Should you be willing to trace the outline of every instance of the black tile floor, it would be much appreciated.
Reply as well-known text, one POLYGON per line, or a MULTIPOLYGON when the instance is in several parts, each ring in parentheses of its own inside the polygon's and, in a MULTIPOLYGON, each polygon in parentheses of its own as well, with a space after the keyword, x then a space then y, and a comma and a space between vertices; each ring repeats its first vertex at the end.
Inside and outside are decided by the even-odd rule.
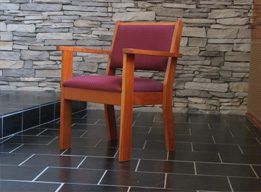
POLYGON ((164 146, 164 131, 160 113, 134 112, 132 160, 124 163, 118 163, 118 153, 117 142, 107 142, 103 111, 92 111, 76 113, 73 118, 73 130, 72 149, 60 151, 58 147, 59 139, 59 122, 48 123, 24 132, 7 139, 0 141, 0 192, 16 191, 33 192, 37 191, 50 192, 116 191, 132 192, 137 191, 184 191, 188 192, 225 191, 261 191, 261 132, 254 127, 242 116, 217 115, 175 114, 175 127, 177 148, 175 153, 166 153, 164 146))

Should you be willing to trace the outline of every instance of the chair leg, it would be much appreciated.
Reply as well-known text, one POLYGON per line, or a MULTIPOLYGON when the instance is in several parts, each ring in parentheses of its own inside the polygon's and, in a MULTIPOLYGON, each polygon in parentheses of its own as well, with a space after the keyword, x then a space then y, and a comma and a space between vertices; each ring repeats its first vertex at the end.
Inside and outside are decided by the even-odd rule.
POLYGON ((108 139, 111 140, 116 140, 117 138, 117 136, 116 121, 114 107, 113 105, 109 105, 105 104, 104 106, 105 114, 107 131, 108 139))
POLYGON ((71 101, 69 100, 61 99, 60 116, 60 148, 61 150, 70 148, 71 146, 71 135, 72 117, 72 112, 71 101))
POLYGON ((119 154, 119 160, 120 162, 129 161, 131 158, 131 152, 132 134, 132 115, 133 107, 131 102, 124 102, 121 107, 120 126, 120 135, 119 154))
POLYGON ((173 151, 175 150, 175 146, 174 129, 174 122, 172 106, 172 102, 167 102, 163 104, 163 118, 164 122, 165 136, 165 142, 166 150, 169 151, 173 151))

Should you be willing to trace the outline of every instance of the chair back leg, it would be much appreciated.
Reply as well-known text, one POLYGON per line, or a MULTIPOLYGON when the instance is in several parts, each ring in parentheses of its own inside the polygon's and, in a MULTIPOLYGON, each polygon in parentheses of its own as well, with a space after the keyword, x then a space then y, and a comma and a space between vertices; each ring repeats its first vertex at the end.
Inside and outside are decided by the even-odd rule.
POLYGON ((173 151, 175 150, 175 146, 174 129, 174 120, 173 116, 172 101, 170 100, 165 100, 165 102, 163 102, 163 107, 162 105, 163 111, 163 119, 164 123, 165 137, 165 142, 166 150, 169 151, 173 151))
POLYGON ((71 146, 71 135, 72 117, 72 105, 70 100, 66 100, 62 98, 61 100, 60 121, 60 148, 61 150, 70 148, 71 146))
POLYGON ((105 104, 104 106, 105 114, 105 118, 107 131, 108 139, 111 140, 116 140, 117 138, 117 136, 116 121, 114 107, 113 105, 109 105, 105 104))

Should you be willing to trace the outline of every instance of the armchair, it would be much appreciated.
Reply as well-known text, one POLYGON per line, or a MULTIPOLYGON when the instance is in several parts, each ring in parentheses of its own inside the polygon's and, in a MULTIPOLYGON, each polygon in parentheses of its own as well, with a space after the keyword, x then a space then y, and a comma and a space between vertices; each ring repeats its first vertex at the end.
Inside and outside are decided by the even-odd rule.
POLYGON ((109 140, 117 139, 116 123, 114 109, 114 105, 120 106, 120 124, 119 147, 119 161, 121 162, 130 160, 131 156, 132 128, 132 116, 133 106, 140 105, 162 104, 165 135, 166 150, 171 151, 175 150, 173 112, 172 113, 173 96, 173 86, 176 68, 177 58, 182 56, 179 52, 180 43, 183 23, 180 20, 176 22, 117 22, 114 33, 112 44, 112 50, 99 50, 86 48, 62 46, 56 48, 62 52, 62 69, 61 92, 60 141, 60 149, 66 149, 71 147, 71 101, 75 100, 92 102, 104 104, 107 131, 109 140), (105 75, 87 75, 75 77, 72 76, 73 52, 84 52, 96 54, 108 54, 108 63, 105 75), (150 79, 134 77, 134 69, 144 70, 165 71, 165 75, 163 83, 150 79), (115 70, 122 67, 122 76, 115 75, 115 70))

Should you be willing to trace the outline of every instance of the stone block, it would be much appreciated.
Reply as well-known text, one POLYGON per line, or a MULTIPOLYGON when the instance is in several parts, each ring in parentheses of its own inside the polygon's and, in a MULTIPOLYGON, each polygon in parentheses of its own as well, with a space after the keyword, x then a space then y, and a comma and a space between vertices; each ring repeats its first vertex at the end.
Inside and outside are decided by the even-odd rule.
POLYGON ((229 84, 229 89, 233 92, 248 92, 248 83, 246 82, 233 82, 229 84))
POLYGON ((238 36, 238 38, 245 38, 250 39, 251 37, 251 29, 239 29, 238 36))
POLYGON ((250 61, 250 55, 249 53, 239 52, 227 52, 225 56, 225 60, 228 61, 237 61, 241 62, 250 61))
POLYGON ((151 21, 155 20, 155 12, 153 11, 149 11, 147 12, 135 12, 119 13, 115 13, 112 18, 113 21, 120 21, 118 20, 123 21, 151 21))
POLYGON ((1 3, 0 10, 1 11, 17 11, 19 8, 19 4, 7 3, 1 3))
POLYGON ((21 53, 21 58, 24 60, 35 60, 39 61, 44 60, 48 60, 49 58, 49 53, 46 51, 36 51, 26 50, 22 50, 21 53))
POLYGON ((206 46, 206 50, 209 51, 219 51, 223 52, 232 51, 233 47, 233 45, 227 44, 209 44, 206 46))
POLYGON ((210 38, 222 38, 220 39, 229 38, 227 39, 233 38, 233 39, 237 37, 238 29, 209 29, 207 32, 207 37, 210 38))
POLYGON ((100 22, 97 22, 85 20, 77 20, 74 22, 74 26, 79 27, 98 27, 100 24, 100 22))
POLYGON ((13 42, 1 42, 0 40, 0 50, 12 50, 13 46, 13 42))
POLYGON ((107 12, 107 8, 105 7, 92 7, 78 6, 64 5, 63 8, 63 10, 77 11, 90 12, 98 12, 100 13, 105 12, 105 13, 107 12))
POLYGON ((181 47, 181 53, 184 55, 190 55, 188 56, 198 55, 200 50, 199 51, 199 47, 181 47))
POLYGON ((53 77, 51 78, 56 77, 61 77, 61 71, 59 70, 36 70, 35 73, 35 77, 39 78, 40 76, 40 78, 43 77, 47 78, 48 77, 53 77))
POLYGON ((5 22, 0 22, 0 31, 6 31, 6 26, 5 22))
POLYGON ((71 40, 73 38, 72 35, 72 33, 38 33, 36 36, 37 39, 42 40, 48 39, 51 40, 49 39, 53 40, 51 39, 55 40, 57 39, 60 40, 58 39, 71 40))
POLYGON ((183 32, 183 34, 182 35, 186 37, 206 37, 206 32, 205 28, 201 27, 184 27, 183 32))
POLYGON ((176 96, 183 97, 195 97, 210 98, 211 96, 211 95, 205 91, 195 90, 187 89, 183 89, 185 90, 176 90, 176 96))
POLYGON ((33 24, 8 24, 7 27, 7 31, 16 32, 30 32, 34 33, 35 31, 35 25, 33 24))
POLYGON ((165 7, 177 8, 188 9, 195 9, 196 7, 196 5, 194 4, 187 4, 183 3, 185 4, 179 3, 175 3, 177 2, 173 3, 163 3, 162 6, 165 7))
POLYGON ((226 83, 201 83, 191 82, 187 82, 185 85, 185 87, 186 89, 197 90, 211 91, 218 92, 227 92, 228 88, 228 84, 226 83))
POLYGON ((194 47, 192 46, 199 47, 205 47, 207 42, 207 39, 205 38, 189 38, 189 46, 190 46, 194 47))
POLYGON ((174 17, 183 17, 184 11, 183 9, 169 8, 159 7, 155 7, 157 8, 153 9, 156 13, 157 16, 161 16, 174 17))
POLYGON ((16 61, 4 60, 0 60, 0 69, 16 69, 23 68, 23 63, 25 62, 21 61, 16 61))
POLYGON ((12 33, 13 32, 0 32, 0 40, 3 41, 12 41, 12 36, 13 38, 12 33))
POLYGON ((232 98, 230 99, 234 98, 235 94, 231 92, 226 93, 214 92, 210 92, 208 93, 215 97, 222 98, 232 98))
POLYGON ((112 6, 114 8, 124 8, 131 7, 135 7, 134 3, 131 3, 126 2, 122 3, 112 3, 111 7, 112 6))
POLYGON ((9 69, 3 70, 3 76, 8 77, 33 77, 34 75, 34 70, 32 69, 25 69, 21 68, 23 69, 9 69))
POLYGON ((234 44, 233 50, 235 51, 250 52, 251 48, 251 45, 249 44, 234 44))
POLYGON ((12 52, 5 51, 1 51, 0 54, 0 60, 9 60, 13 61, 16 60, 20 60, 20 53, 18 52, 10 51, 12 52))
POLYGON ((240 16, 240 13, 237 11, 233 9, 213 9, 209 14, 209 18, 219 19, 220 18, 231 18, 240 16))
POLYGON ((40 3, 42 4, 35 3, 31 3, 33 4, 21 4, 21 8, 19 8, 23 11, 33 11, 48 12, 61 11, 62 7, 62 4, 48 4, 40 3))
POLYGON ((227 18, 225 19, 217 19, 217 23, 224 25, 233 25, 231 26, 236 25, 247 25, 245 24, 249 23, 249 18, 227 18))

